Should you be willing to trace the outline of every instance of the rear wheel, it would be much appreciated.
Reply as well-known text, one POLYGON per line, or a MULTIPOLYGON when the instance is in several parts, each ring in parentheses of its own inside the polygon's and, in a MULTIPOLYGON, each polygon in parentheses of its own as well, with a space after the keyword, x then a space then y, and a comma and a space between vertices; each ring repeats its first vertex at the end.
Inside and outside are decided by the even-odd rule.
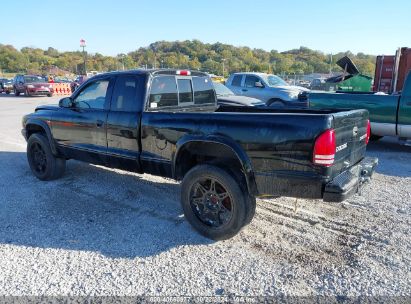
POLYGON ((28 160, 31 170, 36 177, 41 180, 51 180, 56 179, 62 176, 65 170, 65 166, 66 160, 62 158, 58 158, 53 155, 48 141, 44 135, 40 133, 35 133, 30 136, 28 140, 27 147, 27 156, 28 160))
POLYGON ((246 195, 235 178, 225 170, 211 165, 198 165, 190 170, 185 176, 182 183, 181 201, 185 216, 189 223, 198 231, 203 235, 214 240, 221 240, 230 238, 237 234, 253 217, 255 210, 253 206, 253 201, 246 195))

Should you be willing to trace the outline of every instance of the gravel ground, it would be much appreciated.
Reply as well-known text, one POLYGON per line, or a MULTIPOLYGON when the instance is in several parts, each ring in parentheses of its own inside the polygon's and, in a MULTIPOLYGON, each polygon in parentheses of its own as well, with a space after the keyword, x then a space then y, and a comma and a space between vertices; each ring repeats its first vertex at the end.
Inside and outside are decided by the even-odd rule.
POLYGON ((149 175, 140 175, 72 161, 68 162, 65 176, 57 181, 41 182, 30 173, 25 154, 25 142, 20 134, 22 114, 31 112, 38 104, 55 103, 59 98, 19 98, 0 96, 0 295, 71 295, 224 296, 228 295, 249 296, 390 296, 411 296, 411 147, 399 145, 395 139, 386 139, 369 145, 368 154, 379 157, 380 163, 371 185, 364 189, 361 196, 356 196, 341 204, 325 204, 320 201, 299 200, 295 209, 295 199, 286 198, 257 200, 257 215, 250 225, 234 238, 223 242, 213 242, 198 235, 184 219, 179 203, 179 185, 173 181, 149 175))

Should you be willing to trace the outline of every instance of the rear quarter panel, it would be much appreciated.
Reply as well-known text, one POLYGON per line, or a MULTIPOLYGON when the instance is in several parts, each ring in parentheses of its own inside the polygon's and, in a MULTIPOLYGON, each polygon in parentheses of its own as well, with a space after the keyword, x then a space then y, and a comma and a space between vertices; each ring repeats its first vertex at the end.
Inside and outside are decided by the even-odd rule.
MULTIPOLYGON (((182 113, 144 112, 142 120, 142 159, 155 159, 161 164, 170 166, 174 163, 178 140, 188 134, 195 138, 206 140, 213 137, 223 137, 235 142, 246 153, 256 178, 256 182, 262 184, 267 180, 266 176, 277 180, 276 189, 267 189, 275 184, 264 185, 259 189, 261 194, 268 192, 285 195, 285 191, 301 190, 307 182, 321 184, 323 177, 327 174, 322 167, 314 166, 311 161, 314 139, 325 130, 332 127, 332 115, 310 114, 290 114, 238 113, 194 113, 190 112, 182 113)), ((321 190, 321 186, 315 188, 321 190)))

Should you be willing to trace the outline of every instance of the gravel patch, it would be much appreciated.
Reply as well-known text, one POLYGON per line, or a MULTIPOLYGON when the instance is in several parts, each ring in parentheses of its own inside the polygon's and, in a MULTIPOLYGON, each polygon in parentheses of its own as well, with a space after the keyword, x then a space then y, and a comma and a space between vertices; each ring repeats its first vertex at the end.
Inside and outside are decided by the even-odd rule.
POLYGON ((396 139, 386 139, 370 144, 367 153, 381 160, 371 184, 358 195, 341 204, 326 204, 319 201, 285 198, 257 200, 257 213, 251 224, 233 239, 221 242, 213 242, 197 234, 184 219, 179 202, 180 185, 171 180, 149 175, 142 175, 71 161, 67 162, 67 171, 63 178, 50 182, 41 182, 30 173, 25 153, 25 143, 20 133, 21 116, 32 111, 37 104, 54 103, 59 99, 0 97, 0 295, 80 295, 179 296, 328 296, 347 297, 370 296, 411 296, 411 147, 400 145, 396 139))

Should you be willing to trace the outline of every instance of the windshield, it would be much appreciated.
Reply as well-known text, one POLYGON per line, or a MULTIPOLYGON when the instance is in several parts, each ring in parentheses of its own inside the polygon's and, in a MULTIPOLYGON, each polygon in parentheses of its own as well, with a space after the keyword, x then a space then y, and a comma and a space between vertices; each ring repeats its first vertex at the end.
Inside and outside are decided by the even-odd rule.
POLYGON ((262 77, 270 87, 283 86, 288 86, 288 84, 281 78, 275 75, 264 75, 262 77))
POLYGON ((44 78, 43 78, 39 76, 24 76, 24 79, 25 83, 34 83, 45 82, 44 78))
POLYGON ((231 90, 224 85, 220 83, 214 82, 213 81, 214 86, 217 96, 226 96, 235 95, 231 90))

